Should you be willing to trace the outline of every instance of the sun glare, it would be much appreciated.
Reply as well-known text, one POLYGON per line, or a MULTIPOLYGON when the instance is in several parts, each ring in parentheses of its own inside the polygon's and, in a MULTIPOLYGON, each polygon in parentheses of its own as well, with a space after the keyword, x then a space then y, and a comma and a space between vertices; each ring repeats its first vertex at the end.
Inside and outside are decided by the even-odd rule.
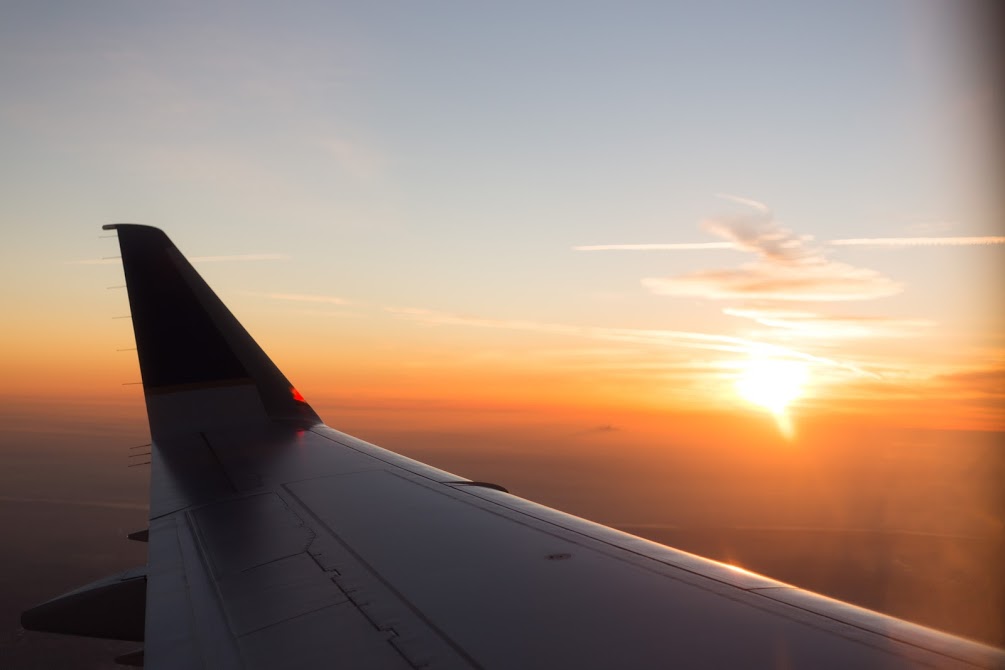
POLYGON ((736 384, 738 394, 747 401, 765 409, 773 414, 782 432, 788 437, 792 437, 792 425, 787 411, 790 404, 802 395, 802 390, 808 376, 807 364, 796 361, 765 358, 750 360, 736 384))

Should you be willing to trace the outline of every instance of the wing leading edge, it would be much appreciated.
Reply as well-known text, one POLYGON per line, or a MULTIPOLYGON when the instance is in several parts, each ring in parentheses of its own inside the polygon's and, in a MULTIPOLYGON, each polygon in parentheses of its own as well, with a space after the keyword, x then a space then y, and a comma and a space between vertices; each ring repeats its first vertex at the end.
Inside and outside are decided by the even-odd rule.
POLYGON ((580 519, 403 457, 325 426, 161 230, 117 223, 152 435, 151 506, 145 609, 145 664, 151 668, 293 668, 298 667, 415 668, 808 667, 819 668, 1005 667, 1002 651, 839 602, 580 519))

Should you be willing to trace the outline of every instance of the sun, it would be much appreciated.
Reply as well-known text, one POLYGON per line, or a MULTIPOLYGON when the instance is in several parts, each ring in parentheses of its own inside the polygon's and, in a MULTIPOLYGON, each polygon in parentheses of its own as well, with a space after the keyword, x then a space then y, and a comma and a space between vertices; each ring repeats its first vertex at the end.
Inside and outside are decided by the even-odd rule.
POLYGON ((808 377, 808 366, 804 363, 793 360, 766 358, 757 358, 746 363, 745 368, 736 383, 736 389, 740 396, 749 402, 767 410, 774 415, 782 432, 788 437, 792 437, 792 426, 787 412, 789 405, 803 394, 803 387, 808 377))

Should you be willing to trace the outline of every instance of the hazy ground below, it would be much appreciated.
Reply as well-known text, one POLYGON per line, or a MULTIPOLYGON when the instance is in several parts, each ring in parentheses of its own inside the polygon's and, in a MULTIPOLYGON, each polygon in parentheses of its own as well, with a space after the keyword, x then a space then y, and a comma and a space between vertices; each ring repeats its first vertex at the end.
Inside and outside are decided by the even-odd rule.
MULTIPOLYGON (((676 438, 670 425, 664 433, 605 424, 582 429, 509 420, 490 430, 436 431, 390 430, 347 416, 340 428, 464 476, 503 484, 516 494, 691 552, 725 561, 838 598, 955 633, 1002 645, 1005 596, 1000 566, 1005 565, 1000 481, 1005 481, 1000 434, 920 431, 891 440, 887 434, 841 442, 819 440, 781 450, 752 441, 725 447, 715 444, 722 436, 676 438)), ((6 418, 0 437, 0 669, 116 667, 110 659, 140 646, 27 633, 17 627, 20 610, 88 582, 145 561, 145 545, 124 539, 126 533, 146 526, 146 467, 128 468, 130 447, 146 441, 142 416, 115 422, 70 412, 65 420, 41 424, 6 418)))

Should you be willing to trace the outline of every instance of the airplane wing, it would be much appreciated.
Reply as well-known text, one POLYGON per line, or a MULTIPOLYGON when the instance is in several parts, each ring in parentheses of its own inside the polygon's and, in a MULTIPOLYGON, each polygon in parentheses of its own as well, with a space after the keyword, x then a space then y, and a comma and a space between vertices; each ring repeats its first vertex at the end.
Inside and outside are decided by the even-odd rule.
POLYGON ((119 236, 152 439, 148 566, 94 584, 25 612, 25 628, 143 640, 143 651, 118 660, 151 668, 665 668, 826 668, 1005 667, 1005 652, 817 595, 743 570, 682 552, 530 502, 489 483, 475 482, 406 458, 326 426, 160 229, 132 224, 113 224, 119 236))

